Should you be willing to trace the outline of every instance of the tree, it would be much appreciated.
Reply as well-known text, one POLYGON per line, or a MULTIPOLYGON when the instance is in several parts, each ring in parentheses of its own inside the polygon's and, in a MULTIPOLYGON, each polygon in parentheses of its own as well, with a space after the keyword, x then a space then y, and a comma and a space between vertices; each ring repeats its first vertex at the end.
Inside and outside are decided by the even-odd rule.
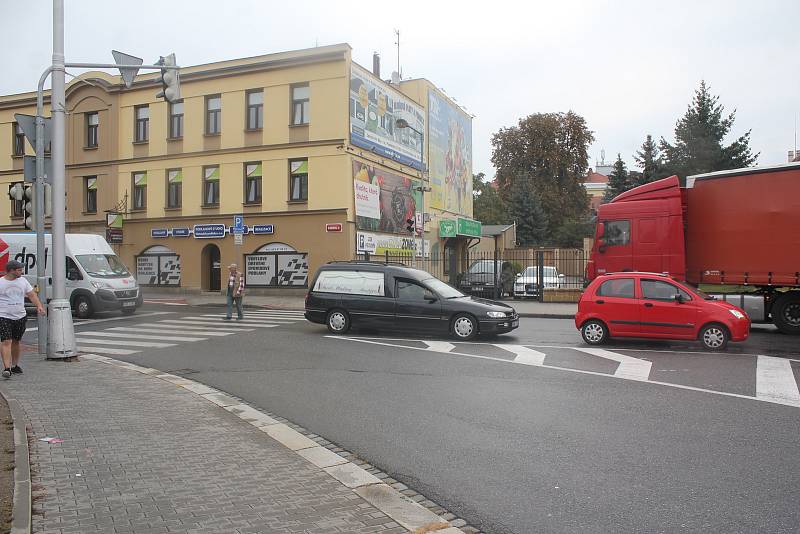
POLYGON ((507 209, 496 189, 491 182, 486 183, 484 172, 473 176, 473 218, 480 221, 484 224, 507 224, 509 220, 507 209))
POLYGON ((675 143, 671 144, 661 137, 660 147, 664 154, 666 169, 682 178, 694 174, 751 166, 756 162, 759 153, 753 154, 750 148, 750 130, 727 146, 722 143, 731 130, 734 122, 736 110, 727 116, 723 116, 724 108, 719 102, 719 97, 711 94, 710 88, 703 80, 684 116, 677 121, 675 129, 675 143))
POLYGON ((517 181, 517 190, 511 198, 509 205, 509 215, 516 223, 517 241, 523 246, 541 245, 548 241, 548 222, 547 215, 534 188, 532 180, 525 177, 520 177, 517 181))
POLYGON ((608 202, 618 195, 632 188, 632 186, 626 166, 619 153, 618 157, 614 165, 614 169, 609 176, 608 185, 604 194, 603 202, 608 202))
MULTIPOLYGON (((492 136, 493 153, 492 161, 497 171, 497 179, 500 196, 510 207, 512 199, 518 195, 529 194, 522 185, 529 184, 546 217, 548 241, 553 241, 560 227, 570 220, 581 220, 587 216, 589 209, 588 197, 582 183, 588 169, 588 147, 594 140, 593 134, 587 127, 584 118, 571 111, 566 113, 539 113, 520 119, 517 126, 502 129, 492 136)), ((515 216, 518 226, 522 221, 510 210, 515 216)))
POLYGON ((649 133, 640 150, 635 154, 634 158, 638 167, 643 171, 635 176, 631 173, 633 187, 642 185, 664 177, 663 170, 663 163, 661 155, 656 143, 649 133))

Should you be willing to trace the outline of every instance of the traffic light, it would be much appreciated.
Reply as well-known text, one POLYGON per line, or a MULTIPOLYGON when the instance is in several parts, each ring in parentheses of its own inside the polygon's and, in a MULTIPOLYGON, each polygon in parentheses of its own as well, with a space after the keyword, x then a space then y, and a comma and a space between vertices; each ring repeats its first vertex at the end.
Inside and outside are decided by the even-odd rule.
MULTIPOLYGON (((180 86, 179 71, 176 69, 161 69, 161 74, 160 78, 162 85, 162 91, 156 94, 156 97, 162 97, 167 101, 171 103, 176 103, 181 99, 180 92, 180 86)), ((166 57, 161 56, 158 65, 173 66, 177 65, 174 52, 166 57)))
POLYGON ((34 210, 35 202, 35 189, 33 185, 25 185, 24 189, 23 198, 24 203, 23 208, 23 219, 24 227, 31 230, 35 230, 35 208, 34 210))
POLYGON ((413 234, 415 231, 415 218, 410 218, 406 220, 407 225, 406 229, 408 232, 413 234))

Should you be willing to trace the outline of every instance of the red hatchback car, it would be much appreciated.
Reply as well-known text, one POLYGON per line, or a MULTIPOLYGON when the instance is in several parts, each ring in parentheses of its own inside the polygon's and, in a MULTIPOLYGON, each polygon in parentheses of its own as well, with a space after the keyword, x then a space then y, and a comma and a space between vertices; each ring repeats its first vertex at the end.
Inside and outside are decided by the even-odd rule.
POLYGON ((667 275, 641 272, 625 272, 599 276, 591 282, 580 298, 575 323, 586 343, 593 345, 603 344, 609 337, 630 337, 685 340, 698 340, 709 350, 723 350, 729 341, 745 341, 749 335, 750 320, 743 310, 726 302, 717 300, 696 289, 674 280, 667 275))

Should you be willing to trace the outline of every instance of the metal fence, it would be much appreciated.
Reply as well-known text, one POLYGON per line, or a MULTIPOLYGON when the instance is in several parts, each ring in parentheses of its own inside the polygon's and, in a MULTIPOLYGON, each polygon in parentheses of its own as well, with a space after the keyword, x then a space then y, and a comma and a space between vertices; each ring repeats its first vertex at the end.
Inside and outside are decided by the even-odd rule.
POLYGON ((554 249, 512 249, 493 252, 471 251, 465 256, 461 257, 446 249, 443 254, 422 258, 407 254, 359 255, 358 260, 397 262, 426 271, 466 293, 493 299, 533 299, 542 302, 577 302, 584 285, 584 275, 588 258, 586 251, 579 249, 554 249))

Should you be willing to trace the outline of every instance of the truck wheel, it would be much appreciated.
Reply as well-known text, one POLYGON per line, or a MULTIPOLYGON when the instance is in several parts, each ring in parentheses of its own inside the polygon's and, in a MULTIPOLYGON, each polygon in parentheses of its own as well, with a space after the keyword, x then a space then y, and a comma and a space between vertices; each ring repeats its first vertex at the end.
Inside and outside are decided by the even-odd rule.
POLYGON ((771 312, 773 322, 778 329, 785 334, 800 335, 800 292, 789 292, 780 297, 773 307, 771 312))
POLYGON ((91 301, 87 296, 83 295, 79 295, 74 299, 73 304, 73 308, 78 318, 85 319, 90 318, 94 312, 91 301))
POLYGON ((712 351, 721 351, 725 349, 730 338, 730 335, 726 327, 715 323, 704 326, 701 330, 699 335, 699 339, 705 349, 712 351))

